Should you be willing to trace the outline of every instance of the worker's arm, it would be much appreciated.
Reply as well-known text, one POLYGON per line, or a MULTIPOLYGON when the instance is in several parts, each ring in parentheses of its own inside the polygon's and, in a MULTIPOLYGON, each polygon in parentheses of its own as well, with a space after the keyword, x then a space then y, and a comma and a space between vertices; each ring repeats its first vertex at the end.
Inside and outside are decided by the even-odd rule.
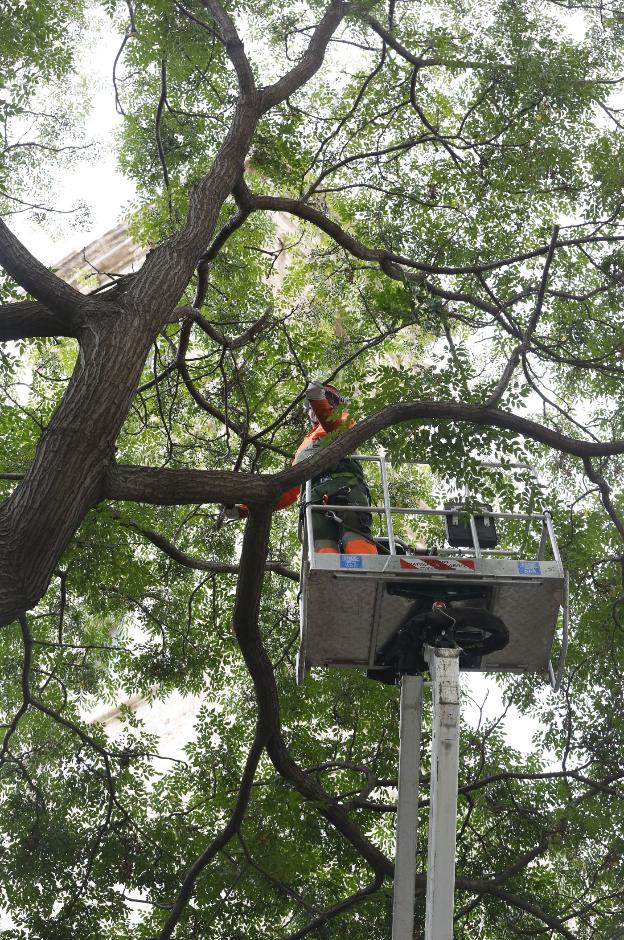
MULTIPOLYGON (((274 505, 274 510, 279 510, 288 507, 297 501, 300 495, 301 487, 297 485, 281 494, 274 505)), ((246 518, 248 514, 248 506, 242 502, 234 507, 230 507, 234 510, 235 514, 228 518, 246 518)))
POLYGON ((348 412, 344 411, 340 413, 327 399, 318 399, 316 400, 310 400, 310 404, 322 427, 329 433, 338 429, 351 426, 352 422, 350 421, 348 412))
POLYGON ((318 420, 322 427, 329 433, 344 427, 349 427, 354 423, 349 420, 348 412, 345 411, 341 413, 330 403, 326 397, 325 390, 319 382, 310 382, 306 390, 306 397, 318 420))
MULTIPOLYGON (((346 426, 352 426, 354 422, 350 421, 347 411, 337 415, 336 410, 326 398, 323 386, 317 382, 310 382, 306 390, 306 398, 313 410, 319 422, 325 431, 330 432, 346 426)), ((286 508, 296 502, 300 495, 301 487, 297 485, 284 493, 279 497, 274 506, 274 511, 286 508)), ((225 507, 228 511, 226 518, 231 519, 245 518, 248 514, 248 507, 244 504, 238 504, 233 507, 225 507)), ((308 440, 308 434, 294 457, 296 463, 300 452, 308 440)))
MULTIPOLYGON (((286 508, 296 502, 299 497, 301 490, 300 486, 298 484, 281 495, 276 502, 274 506, 274 510, 278 510, 286 508)), ((230 521, 247 518, 249 510, 247 504, 237 504, 232 506, 223 506, 224 511, 223 514, 225 520, 230 521)))
POLYGON ((274 506, 274 510, 278 510, 286 508, 296 502, 300 495, 301 489, 300 485, 298 485, 285 492, 279 497, 274 506))

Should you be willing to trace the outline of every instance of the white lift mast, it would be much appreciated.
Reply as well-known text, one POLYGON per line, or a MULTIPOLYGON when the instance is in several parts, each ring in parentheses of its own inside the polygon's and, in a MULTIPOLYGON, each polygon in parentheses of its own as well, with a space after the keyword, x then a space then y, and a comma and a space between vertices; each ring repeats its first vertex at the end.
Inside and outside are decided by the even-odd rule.
MULTIPOLYGON (((431 768, 425 932, 425 940, 452 940, 453 928, 460 710, 459 649, 435 649, 427 645, 425 652, 431 675, 433 696, 433 726, 431 768)), ((412 940, 414 933, 415 876, 423 677, 405 674, 401 680, 401 710, 399 780, 396 832, 396 850, 392 940, 412 940)))
POLYGON ((404 675, 401 682, 400 719, 400 747, 399 758, 394 891, 393 898, 393 940, 413 940, 418 811, 423 689, 423 680, 421 676, 404 675))

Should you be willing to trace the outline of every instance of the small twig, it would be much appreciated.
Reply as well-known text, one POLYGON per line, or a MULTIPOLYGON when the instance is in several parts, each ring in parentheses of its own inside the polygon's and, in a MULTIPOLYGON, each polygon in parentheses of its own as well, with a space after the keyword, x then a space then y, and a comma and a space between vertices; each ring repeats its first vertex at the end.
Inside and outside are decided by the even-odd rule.
POLYGON ((167 94, 167 84, 166 61, 163 57, 161 61, 161 90, 155 118, 155 134, 158 153, 160 162, 162 167, 165 187, 169 190, 170 184, 170 180, 163 146, 162 142, 160 129, 163 111, 167 94))
POLYGON ((514 348, 507 363, 500 379, 492 393, 483 406, 488 408, 495 407, 502 397, 520 360, 528 351, 533 333, 537 325, 542 309, 551 265, 556 247, 559 234, 559 225, 554 225, 545 261, 539 290, 534 311, 525 332, 521 343, 514 348))
POLYGON ((559 233, 559 225, 554 226, 545 261, 535 309, 528 326, 522 342, 522 352, 528 351, 531 338, 541 314, 544 299, 551 265, 556 247, 559 233))
POLYGON ((617 511, 611 499, 611 488, 602 475, 594 468, 590 457, 584 457, 583 462, 586 474, 590 481, 596 484, 599 489, 603 505, 619 533, 624 540, 624 523, 621 517, 617 511))
POLYGON ((313 931, 317 930, 328 923, 344 911, 374 894, 382 886, 384 879, 384 875, 380 873, 376 873, 371 883, 321 913, 303 928, 295 932, 288 935, 284 940, 301 940, 313 931))
POLYGON ((496 406, 501 399, 511 380, 513 374, 521 357, 521 344, 514 347, 500 378, 492 393, 484 403, 484 407, 492 408, 496 406))
POLYGON ((227 337, 223 334, 196 310, 193 310, 191 317, 195 323, 200 326, 203 331, 222 346, 230 350, 234 350, 244 346, 253 340, 266 324, 273 311, 273 304, 269 303, 264 313, 246 330, 237 337, 233 338, 227 337))
POLYGON ((412 106, 422 123, 432 136, 434 140, 443 146, 459 169, 465 160, 458 155, 448 142, 447 138, 430 122, 425 113, 418 103, 416 97, 416 85, 418 78, 419 67, 415 66, 412 73, 410 84, 410 101, 412 106))
POLYGON ((115 104, 117 112, 122 116, 126 116, 126 114, 121 103, 117 81, 117 76, 116 72, 118 63, 121 57, 125 47, 132 33, 132 27, 125 32, 122 42, 113 62, 112 80, 115 94, 115 104))
POLYGON ((364 19, 374 31, 393 49, 403 58, 418 68, 437 66, 444 66, 450 68, 497 70, 514 70, 517 65, 485 60, 481 61, 431 58, 425 58, 414 54, 401 44, 391 32, 383 27, 373 16, 369 15, 364 19))
POLYGON ((63 637, 64 617, 67 599, 66 584, 68 572, 62 570, 58 572, 59 580, 60 597, 58 618, 58 634, 57 632, 59 646, 63 646, 63 637))

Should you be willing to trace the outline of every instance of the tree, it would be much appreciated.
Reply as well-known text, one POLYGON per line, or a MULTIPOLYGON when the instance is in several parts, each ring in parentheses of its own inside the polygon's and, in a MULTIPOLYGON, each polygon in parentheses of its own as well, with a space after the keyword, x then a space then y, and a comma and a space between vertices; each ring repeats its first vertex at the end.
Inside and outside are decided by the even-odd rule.
MULTIPOLYGON (((114 94, 126 120, 120 160, 140 189, 132 226, 150 250, 140 272, 83 295, 43 266, 1 221, 3 385, 0 547, 4 737, 2 749, 5 898, 13 919, 12 937, 219 937, 388 936, 397 723, 396 695, 356 674, 319 673, 300 690, 293 685, 297 545, 292 520, 272 513, 277 496, 374 438, 396 459, 423 460, 445 473, 475 480, 477 455, 494 453, 541 467, 560 527, 575 598, 574 648, 562 698, 540 698, 531 679, 506 680, 507 700, 545 720, 532 757, 524 758, 507 743, 498 719, 465 729, 463 744, 456 937, 500 938, 533 934, 581 938, 617 936, 622 914, 622 722, 619 476, 622 435, 622 126, 618 106, 624 22, 620 6, 556 0, 409 4, 334 0, 301 4, 155 0, 143 5, 103 3, 122 39, 114 70, 114 94), (153 743, 129 713, 124 737, 113 742, 80 718, 86 696, 110 697, 119 688, 155 695, 206 690, 206 704, 187 763, 156 775, 153 743), (309 462, 288 466, 305 422, 301 406, 306 381, 318 373, 342 384, 360 420, 309 462), (215 504, 241 501, 251 508, 241 545, 233 528, 219 528, 215 504), (294 233, 278 242, 273 212, 295 219, 294 233), (280 284, 269 277, 287 257, 280 284)), ((66 80, 87 11, 76 4, 28 3, 9 3, 10 27, 2 38, 3 206, 39 205, 27 187, 67 152, 48 141, 58 126, 37 103, 36 83, 66 80), (41 137, 12 139, 13 128, 36 110, 41 137)), ((514 501, 504 474, 492 474, 486 485, 504 506, 514 501)))

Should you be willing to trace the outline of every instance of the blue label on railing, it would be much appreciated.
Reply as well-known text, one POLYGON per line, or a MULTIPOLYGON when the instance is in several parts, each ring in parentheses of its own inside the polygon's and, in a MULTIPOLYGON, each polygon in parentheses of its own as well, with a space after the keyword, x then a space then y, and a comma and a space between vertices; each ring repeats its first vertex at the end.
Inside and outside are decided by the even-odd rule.
POLYGON ((541 570, 540 563, 536 561, 519 561, 517 564, 519 574, 528 575, 541 575, 541 570))
POLYGON ((350 569, 359 569, 363 568, 363 559, 361 555, 347 555, 341 554, 340 559, 340 567, 350 569))

